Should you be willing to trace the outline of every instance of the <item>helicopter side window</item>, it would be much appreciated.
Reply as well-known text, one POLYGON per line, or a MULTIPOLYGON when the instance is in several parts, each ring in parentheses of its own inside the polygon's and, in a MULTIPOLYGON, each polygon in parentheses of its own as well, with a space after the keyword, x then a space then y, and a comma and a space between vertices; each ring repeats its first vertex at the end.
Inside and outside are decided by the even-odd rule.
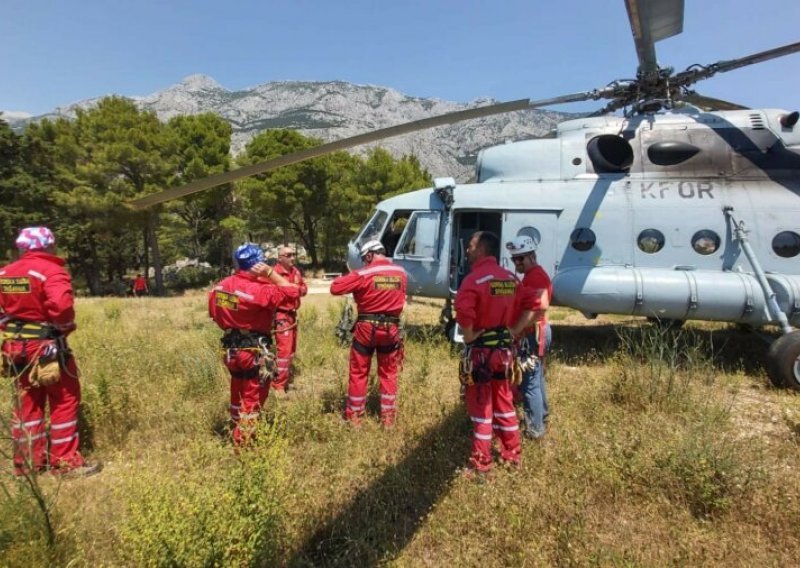
POLYGON ((775 236, 772 241, 772 249, 777 255, 783 258, 792 258, 800 254, 800 235, 792 231, 782 231, 775 236))
POLYGON ((587 251, 595 245, 596 241, 596 235, 590 228, 577 228, 570 234, 570 245, 576 250, 583 252, 587 251))
POLYGON ((711 230, 700 230, 694 234, 691 241, 693 249, 699 254, 704 255, 709 255, 714 253, 718 250, 720 243, 720 238, 718 234, 711 230))
POLYGON ((665 241, 665 236, 661 231, 654 229, 645 229, 638 234, 637 243, 640 250, 649 254, 653 254, 659 252, 664 247, 665 241))
POLYGON ((417 260, 435 260, 438 256, 438 246, 440 211, 415 211, 408 221, 395 251, 395 256, 417 260))

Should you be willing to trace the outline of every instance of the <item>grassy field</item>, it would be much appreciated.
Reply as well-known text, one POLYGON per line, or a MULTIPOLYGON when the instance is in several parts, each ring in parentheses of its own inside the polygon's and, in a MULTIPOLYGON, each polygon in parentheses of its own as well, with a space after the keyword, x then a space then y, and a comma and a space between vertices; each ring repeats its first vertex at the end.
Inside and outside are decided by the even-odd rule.
POLYGON ((80 329, 71 339, 83 374, 82 441, 86 454, 106 464, 100 476, 60 483, 46 475, 30 481, 11 476, 7 424, 11 383, 3 382, 3 462, 0 467, 0 566, 529 566, 794 565, 800 555, 800 396, 770 388, 762 366, 765 345, 729 326, 701 324, 675 334, 624 317, 588 321, 568 310, 554 309, 554 348, 547 371, 552 412, 549 435, 541 442, 524 441, 521 470, 495 469, 487 483, 474 483, 458 473, 468 459, 470 425, 459 397, 456 352, 437 335, 438 304, 426 301, 410 303, 405 368, 401 375, 398 426, 389 432, 378 427, 376 386, 371 384, 370 419, 358 430, 340 423, 347 378, 347 350, 338 346, 333 333, 341 302, 325 295, 307 297, 301 312, 297 391, 285 398, 270 397, 257 444, 236 456, 227 439, 228 378, 218 353, 218 331, 206 315, 204 293, 168 299, 81 299, 77 305, 80 329))

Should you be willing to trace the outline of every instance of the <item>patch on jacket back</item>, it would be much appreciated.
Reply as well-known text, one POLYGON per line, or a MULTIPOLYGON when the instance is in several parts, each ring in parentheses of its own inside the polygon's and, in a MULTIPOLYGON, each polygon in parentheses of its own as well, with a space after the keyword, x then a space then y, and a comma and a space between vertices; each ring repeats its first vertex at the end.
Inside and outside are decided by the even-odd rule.
POLYGON ((239 307, 239 297, 233 294, 228 293, 220 291, 216 291, 215 305, 220 308, 229 310, 234 311, 238 311, 239 307))
POLYGON ((31 292, 30 281, 28 277, 4 277, 0 279, 0 292, 7 294, 28 294, 31 292))
POLYGON ((490 294, 493 296, 513 296, 516 288, 516 282, 512 280, 493 280, 489 282, 490 290, 490 294))
POLYGON ((373 286, 375 290, 397 290, 401 289, 402 278, 395 276, 376 276, 373 280, 373 286))

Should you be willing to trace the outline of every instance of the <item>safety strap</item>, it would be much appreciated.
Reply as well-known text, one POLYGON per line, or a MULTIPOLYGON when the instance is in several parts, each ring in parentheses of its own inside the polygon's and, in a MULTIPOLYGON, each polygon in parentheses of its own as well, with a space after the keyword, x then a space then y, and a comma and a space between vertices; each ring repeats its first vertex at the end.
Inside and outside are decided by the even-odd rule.
POLYGON ((359 353, 363 355, 369 356, 371 357, 375 350, 375 346, 366 345, 358 341, 357 339, 353 338, 352 341, 352 348, 359 353))
POLYGON ((393 324, 400 325, 400 318, 396 316, 392 316, 387 314, 373 313, 358 314, 357 321, 364 321, 379 325, 393 324))
POLYGON ((3 340, 47 339, 53 339, 59 336, 59 332, 53 326, 46 324, 34 322, 27 322, 19 320, 11 320, 7 322, 5 329, 1 332, 3 340))
POLYGON ((510 348, 512 344, 512 338, 509 330, 504 327, 500 327, 496 328, 492 328, 485 331, 476 339, 470 344, 472 347, 491 348, 510 348))

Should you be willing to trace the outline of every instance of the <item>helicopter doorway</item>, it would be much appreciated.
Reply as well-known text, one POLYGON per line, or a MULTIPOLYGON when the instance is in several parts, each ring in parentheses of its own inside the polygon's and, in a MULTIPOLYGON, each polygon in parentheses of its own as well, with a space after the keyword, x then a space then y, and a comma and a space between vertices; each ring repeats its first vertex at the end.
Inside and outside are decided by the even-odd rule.
POLYGON ((453 217, 453 236, 451 243, 450 260, 451 258, 450 291, 454 294, 458 288, 463 278, 469 271, 469 266, 466 256, 466 249, 473 234, 477 231, 490 231, 501 237, 503 225, 503 213, 499 211, 456 211, 453 217))

